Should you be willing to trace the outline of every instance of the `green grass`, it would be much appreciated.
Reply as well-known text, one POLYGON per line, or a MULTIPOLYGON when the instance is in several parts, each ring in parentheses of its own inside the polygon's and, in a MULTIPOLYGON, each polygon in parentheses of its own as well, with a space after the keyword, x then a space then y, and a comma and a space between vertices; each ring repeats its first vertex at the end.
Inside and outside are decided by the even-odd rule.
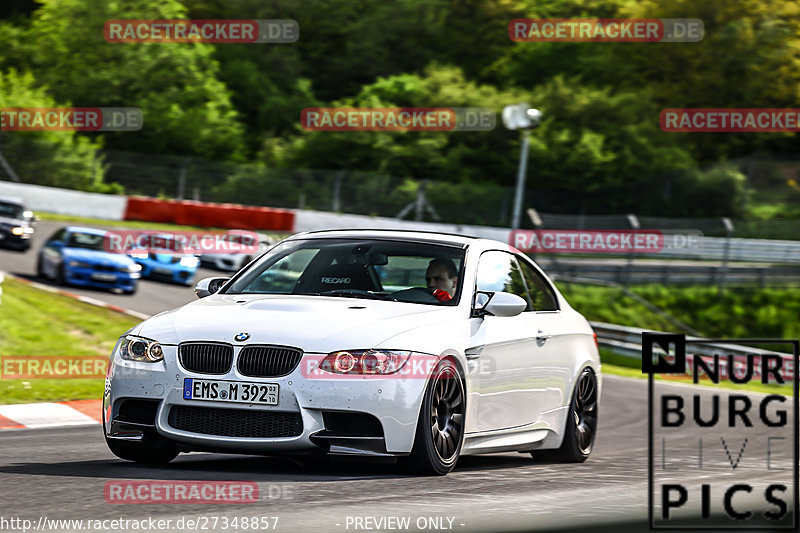
MULTIPOLYGON (((0 357, 12 355, 109 355, 118 337, 131 327, 139 323, 138 319, 29 286, 13 279, 7 278, 2 285, 3 293, 0 302, 0 357)), ((104 384, 102 379, 42 379, 12 380, 0 379, 0 404, 101 398, 104 384)))
MULTIPOLYGON (((623 356, 601 349, 602 373, 631 378, 646 379, 648 375, 642 373, 640 360, 623 356)), ((699 385, 734 390, 742 390, 772 394, 779 394, 792 397, 793 391, 790 382, 784 385, 768 384, 763 384, 759 382, 752 382, 742 385, 738 385, 722 380, 717 384, 701 380, 699 385)), ((679 379, 656 376, 656 380, 665 382, 693 384, 692 379, 688 377, 679 379)))

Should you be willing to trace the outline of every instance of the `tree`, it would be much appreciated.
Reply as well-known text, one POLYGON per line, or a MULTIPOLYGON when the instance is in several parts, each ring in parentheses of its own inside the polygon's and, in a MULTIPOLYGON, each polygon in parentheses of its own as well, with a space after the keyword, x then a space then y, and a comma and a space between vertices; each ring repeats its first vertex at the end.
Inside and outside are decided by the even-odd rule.
MULTIPOLYGON (((75 132, 2 132, 2 153, 23 182, 98 192, 118 192, 120 188, 102 183, 103 169, 100 143, 80 136, 75 132)), ((0 71, 0 102, 9 103, 15 107, 65 107, 68 103, 59 104, 42 88, 36 87, 32 73, 20 73, 12 69, 6 72, 0 71)))
POLYGON ((141 107, 144 114, 145 127, 136 134, 124 133, 106 134, 108 146, 149 152, 229 158, 241 155, 242 130, 231 104, 228 90, 218 79, 219 66, 212 57, 213 47, 204 44, 112 44, 104 41, 103 22, 113 19, 186 19, 186 9, 177 0, 137 0, 96 2, 89 5, 79 0, 46 0, 36 13, 28 36, 33 44, 31 61, 38 81, 47 87, 57 100, 73 102, 75 106, 108 107, 141 107))

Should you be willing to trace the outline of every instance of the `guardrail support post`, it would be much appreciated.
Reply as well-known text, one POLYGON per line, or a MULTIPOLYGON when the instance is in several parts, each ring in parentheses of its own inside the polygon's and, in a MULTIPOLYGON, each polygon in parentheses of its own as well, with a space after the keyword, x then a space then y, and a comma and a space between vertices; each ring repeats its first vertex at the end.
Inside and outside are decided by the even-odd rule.
MULTIPOLYGON (((626 288, 629 286, 633 267, 633 253, 629 252, 624 284, 626 288)), ((637 217, 633 214, 628 214, 626 217, 629 225, 632 230, 637 230, 641 227, 637 217)))
POLYGON ((719 276, 719 290, 718 294, 720 298, 723 296, 725 287, 727 270, 728 266, 730 249, 731 240, 734 228, 732 221, 726 217, 722 217, 722 222, 726 232, 726 237, 724 245, 723 258, 723 262, 719 276))

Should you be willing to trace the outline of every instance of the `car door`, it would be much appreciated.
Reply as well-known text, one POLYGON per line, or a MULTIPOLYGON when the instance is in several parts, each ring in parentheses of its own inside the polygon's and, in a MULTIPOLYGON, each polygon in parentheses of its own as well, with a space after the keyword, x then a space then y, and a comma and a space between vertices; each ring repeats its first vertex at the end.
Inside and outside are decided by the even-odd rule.
POLYGON ((577 368, 576 354, 580 352, 571 344, 580 341, 576 339, 573 323, 562 315, 553 287, 540 271, 520 256, 518 260, 535 316, 537 331, 542 342, 547 344, 548 348, 537 363, 546 368, 550 385, 545 403, 545 411, 559 408, 569 403, 571 390, 577 368))
POLYGON ((481 432, 526 426, 538 422, 547 406, 549 380, 547 368, 543 363, 553 359, 550 340, 537 340, 542 325, 528 295, 523 274, 514 255, 507 251, 487 251, 480 256, 475 291, 502 291, 516 294, 528 302, 528 309, 517 316, 509 317, 488 316, 473 318, 471 341, 467 354, 472 366, 477 366, 477 410, 473 431, 481 432))

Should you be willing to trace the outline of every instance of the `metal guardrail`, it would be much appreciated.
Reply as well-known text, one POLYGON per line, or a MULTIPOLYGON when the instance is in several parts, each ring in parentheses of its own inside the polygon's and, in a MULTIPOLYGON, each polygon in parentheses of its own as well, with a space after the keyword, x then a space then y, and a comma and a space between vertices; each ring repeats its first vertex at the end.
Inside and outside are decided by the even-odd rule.
POLYGON ((544 255, 538 255, 536 259, 538 264, 555 279, 574 278, 586 278, 628 284, 657 283, 664 284, 695 284, 716 285, 724 279, 728 284, 745 284, 762 286, 787 286, 800 284, 800 266, 770 266, 708 265, 700 263, 694 265, 674 264, 668 261, 651 264, 641 262, 629 264, 606 262, 575 261, 567 259, 544 259, 544 255))
MULTIPOLYGON (((747 355, 754 355, 758 358, 765 356, 780 357, 785 370, 784 377, 788 380, 794 379, 795 372, 793 355, 786 353, 762 349, 748 346, 724 343, 706 342, 700 337, 686 336, 686 341, 693 341, 691 352, 709 359, 715 355, 724 356, 732 355, 734 362, 740 362, 747 355)), ((642 332, 648 330, 600 322, 589 322, 597 335, 599 345, 610 350, 616 354, 641 360, 642 356, 642 332)))

